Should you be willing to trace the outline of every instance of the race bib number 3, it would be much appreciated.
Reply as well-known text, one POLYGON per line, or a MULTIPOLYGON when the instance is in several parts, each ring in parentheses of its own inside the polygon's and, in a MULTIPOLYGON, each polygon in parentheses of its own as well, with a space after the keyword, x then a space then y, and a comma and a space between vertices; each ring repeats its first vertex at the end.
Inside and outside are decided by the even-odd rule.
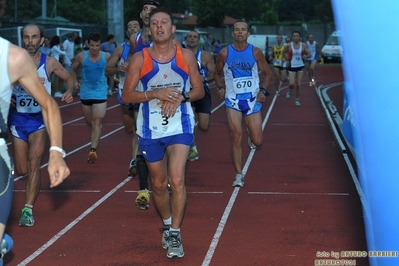
POLYGON ((154 103, 159 100, 152 100, 151 102, 150 100, 149 126, 151 130, 158 133, 162 133, 168 131, 172 132, 181 126, 181 114, 179 108, 177 110, 176 114, 172 117, 163 116, 161 113, 161 109, 158 104, 159 103, 154 103), (155 104, 155 106, 152 105, 155 104))
POLYGON ((234 92, 237 94, 248 92, 252 92, 258 85, 259 84, 255 84, 254 79, 253 77, 243 77, 241 78, 235 78, 233 81, 234 88, 234 92))

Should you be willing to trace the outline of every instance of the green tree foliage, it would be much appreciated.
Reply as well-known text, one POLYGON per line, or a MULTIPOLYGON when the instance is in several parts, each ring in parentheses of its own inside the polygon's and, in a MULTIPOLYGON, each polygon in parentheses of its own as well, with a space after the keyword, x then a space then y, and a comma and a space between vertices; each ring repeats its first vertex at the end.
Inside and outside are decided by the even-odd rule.
POLYGON ((230 0, 221 0, 217 1, 211 0, 196 0, 194 5, 195 9, 194 13, 198 16, 197 23, 200 27, 205 27, 209 26, 214 27, 221 27, 223 24, 224 17, 227 15, 225 7, 226 3, 230 0))
MULTIPOLYGON (((299 23, 317 21, 328 23, 333 21, 333 14, 330 0, 251 0, 251 2, 243 0, 160 0, 161 4, 169 8, 174 13, 180 13, 191 12, 198 16, 198 25, 202 27, 219 27, 223 26, 223 20, 226 15, 234 18, 247 20, 253 24, 265 24, 269 25, 288 24, 295 22, 299 23)), ((49 18, 54 8, 54 4, 57 3, 56 14, 69 20, 76 23, 101 24, 106 24, 107 20, 107 0, 47 0, 47 15, 49 18)), ((6 15, 5 19, 12 20, 15 16, 15 2, 17 5, 17 16, 18 20, 28 20, 41 16, 41 0, 11 0, 7 2, 6 15)), ((138 17, 142 8, 143 0, 124 0, 124 15, 125 21, 129 18, 138 17)))
POLYGON ((124 3, 124 20, 125 22, 132 18, 139 18, 139 15, 142 10, 143 5, 143 1, 141 0, 128 0, 130 1, 125 0, 124 3))
POLYGON ((333 21, 332 9, 330 0, 281 0, 278 6, 277 11, 279 15, 279 22, 294 21, 300 21, 305 22, 317 20, 327 22, 333 21))
MULTIPOLYGON (((106 6, 107 0, 87 0, 83 1, 77 0, 62 1, 58 0, 57 3, 57 14, 71 21, 71 22, 80 23, 106 24, 107 19, 106 6)), ((48 7, 50 8, 53 6, 48 4, 48 7)))

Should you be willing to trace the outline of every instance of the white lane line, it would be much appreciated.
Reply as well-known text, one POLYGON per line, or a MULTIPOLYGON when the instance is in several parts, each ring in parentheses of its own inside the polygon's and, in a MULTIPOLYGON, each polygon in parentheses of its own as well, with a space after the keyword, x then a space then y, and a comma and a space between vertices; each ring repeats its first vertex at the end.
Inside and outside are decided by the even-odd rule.
POLYGON ((43 252, 53 244, 62 236, 66 233, 71 229, 79 222, 89 214, 96 208, 111 196, 123 186, 132 179, 132 177, 128 177, 94 204, 83 213, 54 236, 46 243, 38 249, 28 257, 20 263, 19 262, 18 266, 22 266, 27 264, 29 263, 43 252))
POLYGON ((72 103, 67 104, 69 103, 67 103, 61 106, 59 104, 59 109, 65 108, 71 106, 81 103, 80 101, 75 101, 72 103))
MULTIPOLYGON (((41 190, 38 192, 43 193, 99 193, 102 191, 98 190, 41 190)), ((21 192, 25 193, 27 191, 25 190, 14 190, 14 192, 21 192)))
POLYGON ((248 192, 248 194, 257 195, 313 195, 332 196, 348 196, 351 194, 347 193, 331 193, 333 192, 327 193, 321 193, 313 192, 315 193, 309 192, 297 192, 299 193, 293 192, 248 192))
MULTIPOLYGON (((129 176, 115 188, 109 192, 98 201, 89 208, 77 218, 68 225, 54 236, 46 243, 38 249, 23 261, 17 265, 19 266, 23 266, 29 263, 33 260, 53 244, 62 236, 76 225, 80 221, 90 213, 107 199, 128 182, 133 178, 129 176)), ((87 142, 87 144, 76 149, 68 153, 67 156, 91 144, 87 142)), ((101 139, 106 137, 125 127, 123 126, 101 137, 101 139)), ((216 111, 222 104, 212 111, 212 112, 216 111)), ((48 165, 47 163, 40 167, 42 168, 48 165)))
POLYGON ((325 126, 328 124, 322 124, 318 123, 312 124, 307 123, 309 124, 292 123, 273 123, 269 125, 278 126, 325 126))
MULTIPOLYGON (((89 142, 85 144, 69 152, 68 152, 66 156, 68 156, 92 144, 89 142)), ((103 139, 111 135, 124 128, 124 126, 122 126, 102 136, 101 137, 100 139, 103 139)), ((24 176, 19 176, 15 178, 14 177, 14 182, 19 180, 26 176, 26 175, 24 176)), ((48 165, 48 163, 44 163, 46 164, 41 165, 40 170, 48 165)))
MULTIPOLYGON (((214 253, 227 221, 230 213, 232 209, 240 189, 239 187, 235 187, 230 198, 217 228, 210 245, 207 253, 202 263, 202 266, 208 266, 212 259, 214 253)), ((262 124, 262 131, 263 131, 268 120, 277 98, 277 95, 275 94, 262 124)), ((244 178, 248 169, 256 150, 251 150, 242 171, 244 178)))
MULTIPOLYGON (((80 116, 82 117, 79 117, 73 120, 66 122, 62 124, 64 126, 75 122, 83 119, 84 117, 85 116, 80 116)), ((113 109, 114 108, 120 105, 118 104, 116 105, 114 105, 107 108, 107 110, 113 109)), ((7 145, 8 146, 12 144, 12 142, 8 142, 7 145)), ((74 104, 79 103, 81 102, 77 102, 75 103, 71 103, 74 104)), ((60 108, 64 107, 63 105, 62 107, 58 107, 60 108)), ((64 105, 67 106, 68 106, 68 105, 64 105)), ((68 104, 70 105, 72 104, 68 104)))
MULTIPOLYGON (((185 193, 190 194, 223 194, 223 192, 215 191, 211 192, 213 191, 191 191, 193 192, 188 191, 185 193)), ((134 190, 125 190, 126 193, 136 193, 140 191, 134 190)), ((148 191, 151 193, 152 193, 152 191, 148 191)))

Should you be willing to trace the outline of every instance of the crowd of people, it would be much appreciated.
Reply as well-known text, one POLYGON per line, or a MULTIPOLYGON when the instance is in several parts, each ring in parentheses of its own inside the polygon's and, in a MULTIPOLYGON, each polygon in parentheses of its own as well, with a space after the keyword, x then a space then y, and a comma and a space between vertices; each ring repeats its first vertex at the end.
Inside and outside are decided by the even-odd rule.
MULTIPOLYGON (((162 221, 162 247, 167 250, 167 258, 182 258, 184 254, 180 229, 184 215, 186 203, 185 170, 187 161, 194 161, 199 159, 195 134, 196 128, 206 132, 210 126, 211 99, 210 82, 215 82, 217 89, 217 94, 224 102, 231 143, 231 155, 235 172, 232 187, 244 187, 245 177, 242 172, 242 121, 244 120, 248 134, 248 146, 254 150, 263 143, 261 108, 269 93, 268 88, 273 74, 261 50, 247 42, 250 32, 250 24, 241 20, 234 23, 232 33, 235 42, 224 47, 209 34, 203 50, 199 48, 200 36, 195 30, 189 31, 184 42, 185 49, 174 34, 176 29, 171 12, 157 1, 146 0, 138 17, 127 21, 125 42, 116 47, 114 34, 108 35, 104 43, 100 33, 90 33, 84 45, 78 35, 72 31, 61 45, 60 36, 54 36, 48 41, 43 27, 36 24, 28 24, 22 28, 22 49, 0 38, 0 93, 8 102, 1 102, 0 125, 0 221, 1 257, 12 248, 12 238, 4 233, 11 206, 13 187, 13 163, 7 151, 6 141, 7 133, 11 132, 17 174, 27 175, 25 202, 18 225, 30 227, 34 225, 33 210, 40 187, 40 165, 46 143, 50 142, 50 156, 48 168, 52 188, 61 183, 70 173, 63 159, 65 153, 62 147, 62 128, 59 109, 51 96, 51 84, 56 87, 54 96, 68 103, 73 102, 77 90, 86 122, 92 128, 91 145, 87 160, 91 165, 98 160, 97 150, 100 143, 102 122, 106 114, 107 101, 116 79, 119 87, 117 95, 126 132, 132 135, 131 154, 127 170, 129 175, 138 177, 139 190, 135 202, 138 209, 147 210, 150 205, 150 183, 152 188, 153 203, 162 221), (65 85, 65 92, 61 93, 61 84, 65 85), (261 81, 260 74, 265 76, 261 81)), ((296 87, 295 105, 300 106, 299 100, 303 71, 306 65, 312 85, 314 85, 314 68, 319 55, 319 47, 310 34, 306 44, 302 43, 299 32, 295 31, 284 45, 281 35, 277 36, 277 43, 273 49, 272 56, 277 95, 283 83, 288 81, 289 88, 286 97, 290 99, 292 91, 296 87)), ((0 0, 0 12, 4 6, 4 0, 0 0)))

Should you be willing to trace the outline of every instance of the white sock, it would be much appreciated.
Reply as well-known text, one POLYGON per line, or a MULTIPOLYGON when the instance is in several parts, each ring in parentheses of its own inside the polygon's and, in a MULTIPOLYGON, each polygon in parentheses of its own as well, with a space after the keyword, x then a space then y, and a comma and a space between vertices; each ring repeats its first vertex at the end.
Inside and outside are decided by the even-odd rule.
POLYGON ((180 233, 180 228, 177 229, 171 228, 169 230, 170 234, 172 232, 176 232, 180 233))
POLYGON ((170 217, 167 219, 163 219, 163 221, 164 225, 169 226, 170 226, 172 222, 172 218, 170 217))
POLYGON ((192 146, 191 149, 192 150, 194 150, 195 152, 199 152, 198 151, 196 146, 192 146))

